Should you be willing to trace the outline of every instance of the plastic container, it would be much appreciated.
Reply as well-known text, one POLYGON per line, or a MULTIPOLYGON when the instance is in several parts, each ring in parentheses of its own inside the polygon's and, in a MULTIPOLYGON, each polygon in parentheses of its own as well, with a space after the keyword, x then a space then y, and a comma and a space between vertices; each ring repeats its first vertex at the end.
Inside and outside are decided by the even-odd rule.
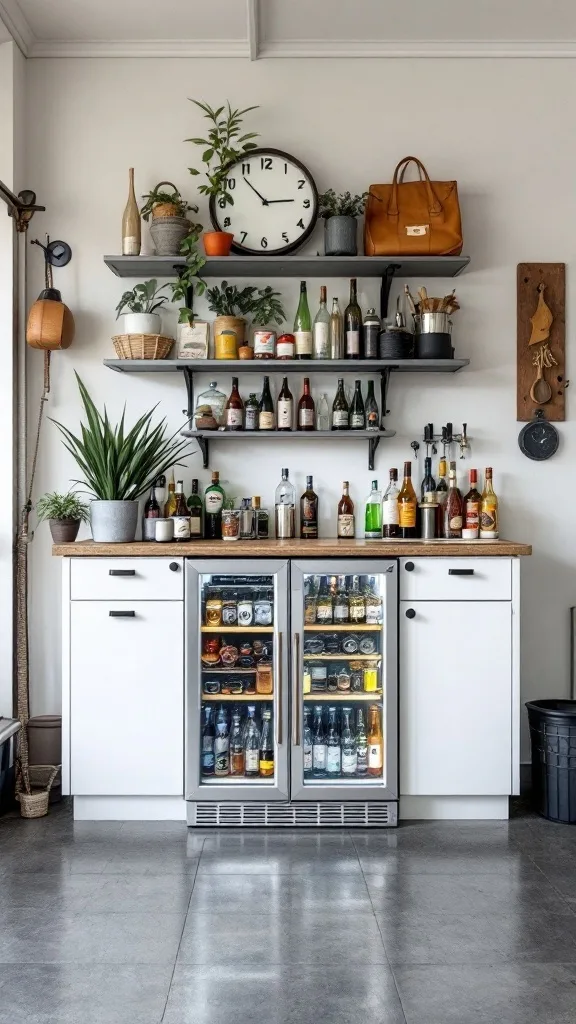
POLYGON ((14 742, 13 738, 20 729, 20 722, 16 719, 9 719, 0 717, 0 815, 15 807, 14 794, 14 776, 13 753, 14 742))
POLYGON ((532 751, 532 797, 535 810, 549 820, 567 823, 576 823, 576 700, 558 699, 549 699, 527 702, 532 751))

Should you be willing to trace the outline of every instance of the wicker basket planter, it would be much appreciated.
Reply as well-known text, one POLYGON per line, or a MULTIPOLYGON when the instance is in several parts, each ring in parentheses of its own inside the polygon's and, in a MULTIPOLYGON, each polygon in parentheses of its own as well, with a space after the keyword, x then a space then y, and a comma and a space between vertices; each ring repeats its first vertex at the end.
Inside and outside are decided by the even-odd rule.
POLYGON ((152 334, 124 334, 115 336, 112 339, 117 356, 121 359, 165 359, 169 356, 174 340, 165 336, 152 334))
POLYGON ((32 819, 41 817, 47 815, 48 811, 50 790, 55 779, 61 768, 59 764, 58 766, 36 766, 36 770, 41 767, 50 772, 46 784, 46 788, 33 790, 29 794, 22 790, 18 795, 21 817, 32 819))

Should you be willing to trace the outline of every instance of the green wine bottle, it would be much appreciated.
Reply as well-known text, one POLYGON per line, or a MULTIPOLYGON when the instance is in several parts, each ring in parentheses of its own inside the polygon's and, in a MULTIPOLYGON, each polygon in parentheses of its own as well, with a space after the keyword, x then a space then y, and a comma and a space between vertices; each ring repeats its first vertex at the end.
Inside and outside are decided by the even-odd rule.
POLYGON ((295 354, 297 359, 312 359, 313 339, 310 314, 307 297, 306 281, 301 281, 300 288, 300 298, 298 307, 295 318, 293 331, 295 338, 295 354))

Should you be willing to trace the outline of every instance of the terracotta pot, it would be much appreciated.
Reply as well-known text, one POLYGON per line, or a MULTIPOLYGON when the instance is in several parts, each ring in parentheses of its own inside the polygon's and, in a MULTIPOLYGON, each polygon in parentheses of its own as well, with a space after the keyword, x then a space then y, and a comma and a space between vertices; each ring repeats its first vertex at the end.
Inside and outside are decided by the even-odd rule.
POLYGON ((70 543, 75 541, 79 531, 80 525, 80 521, 74 519, 68 518, 66 519, 49 519, 49 525, 53 541, 56 544, 70 543))
POLYGON ((203 242, 206 255, 211 256, 229 256, 234 236, 231 232, 219 232, 215 231, 203 233, 203 242))

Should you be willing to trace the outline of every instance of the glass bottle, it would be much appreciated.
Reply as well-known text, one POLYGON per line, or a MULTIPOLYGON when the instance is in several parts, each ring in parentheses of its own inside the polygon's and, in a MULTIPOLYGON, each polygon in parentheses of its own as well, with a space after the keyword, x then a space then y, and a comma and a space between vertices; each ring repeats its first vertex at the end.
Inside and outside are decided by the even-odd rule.
POLYGON ((263 377, 263 389, 259 404, 259 413, 258 428, 261 432, 265 430, 274 431, 276 425, 275 420, 274 405, 271 394, 268 375, 263 377))
POLYGON ((266 707, 262 713, 262 728, 260 740, 259 765, 259 772, 261 777, 270 777, 274 775, 274 742, 272 730, 271 711, 266 707))
POLYGON ((202 538, 203 531, 202 528, 202 500, 199 495, 199 481, 193 478, 191 492, 187 500, 187 504, 190 521, 190 535, 191 539, 195 539, 202 538))
POLYGON ((349 423, 350 429, 357 430, 364 430, 366 426, 366 421, 365 408, 362 396, 360 380, 355 380, 355 389, 349 412, 349 423))
POLYGON ((332 304, 332 309, 330 317, 330 358, 334 360, 340 360, 344 358, 344 333, 343 318, 339 306, 338 298, 334 296, 332 304))
POLYGON ((330 358, 330 315, 327 309, 326 290, 326 286, 321 286, 320 293, 320 303, 319 308, 314 320, 313 329, 313 355, 314 359, 322 360, 330 358))
POLYGON ((298 414, 297 429, 300 431, 313 431, 315 428, 315 406, 314 401, 311 395, 309 378, 304 377, 303 392, 298 404, 298 414))
POLYGON ((436 510, 436 537, 442 538, 444 534, 444 507, 447 497, 448 491, 448 487, 446 479, 447 471, 447 465, 445 457, 439 460, 438 477, 436 485, 436 501, 438 506, 436 510))
POLYGON ((155 541, 155 527, 156 519, 160 518, 160 506, 156 498, 154 484, 151 488, 149 497, 144 506, 142 529, 142 539, 145 541, 155 541))
POLYGON ((312 625, 316 623, 317 615, 317 602, 320 578, 313 575, 306 575, 305 580, 304 609, 304 621, 305 625, 312 625))
POLYGON ((155 495, 160 508, 160 514, 162 516, 167 496, 166 483, 166 478, 164 474, 161 474, 154 482, 155 495))
POLYGON ((312 773, 314 778, 324 778, 326 774, 327 749, 322 718, 322 706, 315 705, 314 710, 313 745, 312 750, 313 768, 312 773))
POLYGON ((276 358, 281 361, 294 359, 295 349, 295 339, 293 334, 288 333, 280 335, 277 339, 276 348, 276 358))
POLYGON ((349 406, 344 391, 344 381, 341 377, 338 381, 338 386, 332 409, 332 430, 348 430, 348 425, 349 406))
POLYGON ((364 406, 365 410, 365 425, 367 430, 376 431, 380 430, 379 413, 379 408, 375 398, 374 389, 374 381, 370 380, 367 386, 367 394, 366 401, 364 406))
POLYGON ((455 462, 451 461, 449 465, 449 484, 446 502, 444 506, 444 537, 448 539, 462 538, 463 501, 461 493, 457 485, 456 466, 455 462))
POLYGON ((250 393, 245 405, 244 413, 245 421, 244 429, 247 431, 258 431, 259 415, 259 401, 255 393, 250 393))
POLYGON ((374 576, 367 577, 365 590, 366 620, 366 625, 379 625, 382 621, 383 613, 382 600, 379 594, 376 579, 374 576))
POLYGON ((463 500, 464 500, 462 535, 463 539, 471 540, 478 539, 479 535, 480 519, 482 496, 477 488, 477 473, 476 469, 469 469, 469 489, 463 500))
POLYGON ((215 736, 215 729, 212 714, 213 708, 207 705, 204 709, 205 720, 202 732, 201 769, 202 776, 212 776, 215 772, 215 754, 214 750, 215 736))
POLYGON ((422 502, 431 502, 435 500, 436 484, 432 475, 432 460, 430 457, 426 457, 424 461, 424 476, 421 483, 421 498, 422 502))
POLYGON ((396 468, 392 468, 389 472, 389 483, 384 495, 383 504, 383 537, 386 539, 393 539, 399 537, 399 516, 398 501, 399 491, 397 482, 398 478, 398 472, 396 468))
POLYGON ((330 778, 339 777, 341 772, 341 759, 340 736, 338 730, 337 716, 336 707, 330 706, 328 710, 328 724, 326 740, 326 777, 330 778))
POLYGON ((122 223, 122 255, 136 256, 140 254, 141 246, 141 222, 139 210, 136 202, 134 184, 134 168, 129 168, 129 190, 127 203, 123 214, 122 223))
POLYGON ((258 496, 254 496, 251 503, 254 514, 255 539, 268 539, 269 533, 269 513, 267 509, 261 508, 261 498, 258 496))
POLYGON ((354 505, 349 495, 349 481, 344 481, 342 487, 343 493, 337 508, 337 538, 355 538, 355 528, 354 505))
POLYGON ((365 510, 365 539, 381 539, 382 535, 382 495, 379 489, 377 480, 373 480, 371 491, 366 501, 365 510))
POLYGON ((320 587, 316 602, 316 620, 318 624, 326 625, 332 623, 333 619, 333 602, 328 583, 328 578, 323 576, 321 579, 320 587))
POLYGON ((214 745, 215 763, 215 776, 228 776, 230 768, 229 733, 227 714, 224 708, 220 707, 216 721, 216 732, 214 745))
POLYGON ((204 506, 205 514, 204 519, 206 539, 221 539, 222 535, 222 510, 225 498, 225 492, 219 482, 219 472, 215 471, 212 474, 212 479, 205 491, 204 498, 204 506))
POLYGON ((238 377, 232 377, 232 389, 225 406, 225 412, 224 423, 226 431, 239 431, 243 430, 244 422, 244 406, 238 390, 238 377))
POLYGON ((493 481, 492 468, 488 466, 485 470, 485 483, 482 495, 480 525, 480 539, 494 540, 498 539, 499 531, 498 499, 493 489, 493 481))
POLYGON ((341 757, 341 767, 342 775, 348 777, 352 777, 356 775, 358 762, 356 740, 352 727, 352 707, 342 707, 341 757))
POLYGON ((360 577, 356 575, 352 577, 352 585, 348 595, 349 607, 349 615, 351 623, 364 623, 366 619, 366 605, 365 598, 360 586, 360 577))
POLYGON ((416 519, 417 503, 416 494, 411 479, 411 462, 408 461, 404 463, 404 476, 402 486, 398 496, 399 536, 402 538, 411 538, 416 537, 416 519))
POLYGON ((241 716, 239 712, 232 713, 232 724, 229 743, 230 753, 230 776, 244 776, 244 747, 241 723, 241 716))
POLYGON ((277 538, 285 539, 295 537, 295 508, 296 494, 294 486, 289 480, 289 471, 285 467, 282 471, 282 477, 280 482, 276 489, 275 496, 275 533, 277 538))
POLYGON ((342 575, 338 577, 336 596, 333 605, 333 618, 335 624, 346 624, 349 620, 349 603, 346 585, 346 576, 342 575))
POLYGON ((362 334, 362 315, 357 299, 357 281, 353 277, 350 281, 350 300, 348 305, 345 310, 344 317, 345 358, 350 359, 360 359, 362 355, 361 332, 362 334))
POLYGON ((283 376, 281 389, 278 396, 277 405, 277 429, 280 431, 292 431, 294 418, 294 406, 293 397, 288 385, 288 378, 283 376))
POLYGON ((316 429, 320 431, 329 431, 331 426, 330 413, 328 405, 327 394, 323 392, 316 404, 316 429))
POLYGON ((357 758, 357 762, 356 773, 358 777, 366 776, 368 771, 368 740, 363 708, 359 708, 356 713, 356 731, 355 738, 357 758))
POLYGON ((363 328, 364 352, 364 358, 374 360, 378 359, 379 345, 379 338, 381 327, 381 322, 374 308, 369 308, 364 319, 363 328))
POLYGON ((300 286, 300 296, 299 303, 295 318, 293 331, 295 338, 295 354, 297 359, 310 359, 312 356, 313 344, 312 337, 311 320, 307 297, 306 281, 301 281, 300 286))
POLYGON ((176 485, 175 502, 175 508, 172 517, 174 521, 174 537, 175 541, 183 542, 190 539, 190 519, 187 504, 184 496, 183 481, 179 480, 176 485))
POLYGON ((254 706, 248 706, 248 717, 244 732, 244 744, 245 776, 249 778, 252 777, 258 777, 259 773, 260 749, 260 734, 255 719, 255 710, 254 706))
POLYGON ((368 776, 378 777, 382 775, 383 761, 383 738, 381 722, 380 710, 377 705, 370 705, 368 713, 369 718, 368 727, 368 776))
POLYGON ((303 770, 304 778, 311 778, 313 769, 313 741, 312 730, 310 724, 310 711, 308 707, 304 705, 303 714, 303 732, 302 736, 303 758, 303 770))
POLYGON ((174 470, 171 470, 170 477, 168 484, 168 494, 164 508, 164 518, 170 518, 174 513, 176 504, 174 470))
POLYGON ((318 497, 313 489, 313 476, 307 476, 306 481, 306 489, 303 493, 300 499, 300 537, 303 539, 318 539, 318 497))

